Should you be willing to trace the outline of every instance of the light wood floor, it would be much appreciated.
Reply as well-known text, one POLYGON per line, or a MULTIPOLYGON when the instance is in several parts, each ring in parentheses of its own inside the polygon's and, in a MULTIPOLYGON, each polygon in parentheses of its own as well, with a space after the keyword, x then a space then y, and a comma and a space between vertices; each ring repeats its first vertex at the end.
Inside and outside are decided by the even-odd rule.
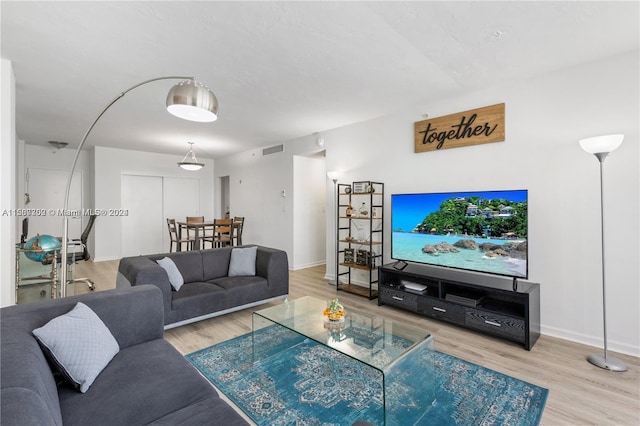
MULTIPOLYGON (((436 349, 483 366, 549 389, 549 395, 542 419, 542 425, 640 425, 640 358, 618 354, 614 354, 628 364, 629 370, 623 373, 610 372, 591 365, 586 360, 586 356, 592 353, 602 353, 601 349, 542 335, 531 351, 524 350, 521 346, 426 318, 391 307, 377 305, 377 300, 370 301, 341 291, 338 296, 344 305, 367 310, 428 330, 435 337, 436 349)), ((186 354, 211 345, 251 331, 251 312, 269 305, 265 305, 165 331, 165 336, 181 353, 186 354)), ((325 268, 321 266, 290 272, 290 300, 309 295, 324 299, 335 297, 336 290, 323 279, 325 268)), ((96 291, 114 288, 118 261, 86 262, 78 264, 77 276, 91 277, 96 282, 96 291)), ((75 290, 76 294, 89 291, 81 285, 75 290)))

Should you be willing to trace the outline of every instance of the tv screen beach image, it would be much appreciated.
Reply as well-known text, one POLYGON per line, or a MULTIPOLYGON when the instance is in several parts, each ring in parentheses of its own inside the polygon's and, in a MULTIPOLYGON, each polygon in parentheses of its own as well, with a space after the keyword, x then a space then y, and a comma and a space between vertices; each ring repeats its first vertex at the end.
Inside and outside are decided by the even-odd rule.
POLYGON ((391 198, 392 206, 392 259, 463 269, 527 279, 527 240, 528 234, 527 211, 527 198, 528 194, 526 190, 509 190, 507 191, 490 191, 408 194, 393 194, 391 198))

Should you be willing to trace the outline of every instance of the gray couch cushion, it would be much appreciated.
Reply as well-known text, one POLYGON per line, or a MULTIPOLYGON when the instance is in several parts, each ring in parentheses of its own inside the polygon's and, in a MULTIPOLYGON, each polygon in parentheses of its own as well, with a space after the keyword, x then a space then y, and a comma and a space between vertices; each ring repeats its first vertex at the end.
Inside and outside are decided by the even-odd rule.
POLYGON ((169 414, 166 416, 151 423, 154 426, 192 426, 215 425, 234 426, 247 425, 246 421, 221 399, 217 398, 209 398, 169 414))
POLYGON ((218 278, 227 276, 228 272, 231 255, 231 248, 227 247, 223 248, 202 250, 203 270, 203 281, 209 281, 218 278))
POLYGON ((173 292, 172 307, 169 318, 170 322, 176 322, 191 318, 226 309, 228 306, 227 295, 223 288, 212 283, 204 282, 192 282, 184 285, 179 292, 173 292))
POLYGON ((267 280, 259 276, 248 277, 226 277, 217 279, 212 281, 216 285, 226 290, 227 305, 231 306, 239 306, 268 298, 271 295, 267 280))
POLYGON ((119 425, 140 425, 152 422, 182 408, 213 396, 217 398, 217 394, 212 387, 173 346, 163 339, 158 339, 144 344, 132 346, 119 352, 96 380, 88 392, 82 395, 69 387, 60 387, 60 406, 65 426, 76 425, 108 426, 119 425))

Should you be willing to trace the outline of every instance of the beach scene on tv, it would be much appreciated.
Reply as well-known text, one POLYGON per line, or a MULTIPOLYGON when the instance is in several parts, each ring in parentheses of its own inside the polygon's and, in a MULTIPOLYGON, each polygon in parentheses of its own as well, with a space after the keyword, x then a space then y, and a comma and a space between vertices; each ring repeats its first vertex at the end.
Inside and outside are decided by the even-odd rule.
POLYGON ((418 194, 393 194, 391 199, 392 203, 392 259, 401 260, 476 271, 523 278, 527 278, 527 190, 513 190, 511 191, 494 191, 418 194))

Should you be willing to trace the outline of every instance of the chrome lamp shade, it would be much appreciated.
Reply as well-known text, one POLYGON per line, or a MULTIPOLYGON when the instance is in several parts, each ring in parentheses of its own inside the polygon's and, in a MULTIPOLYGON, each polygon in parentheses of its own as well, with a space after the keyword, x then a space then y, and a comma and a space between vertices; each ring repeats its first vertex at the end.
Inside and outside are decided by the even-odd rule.
POLYGON ((186 80, 173 86, 167 96, 166 104, 168 112, 180 118, 191 121, 204 122, 212 122, 217 119, 218 107, 218 102, 216 97, 212 91, 205 85, 194 80, 186 80))

